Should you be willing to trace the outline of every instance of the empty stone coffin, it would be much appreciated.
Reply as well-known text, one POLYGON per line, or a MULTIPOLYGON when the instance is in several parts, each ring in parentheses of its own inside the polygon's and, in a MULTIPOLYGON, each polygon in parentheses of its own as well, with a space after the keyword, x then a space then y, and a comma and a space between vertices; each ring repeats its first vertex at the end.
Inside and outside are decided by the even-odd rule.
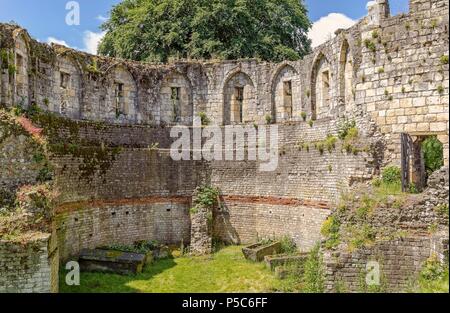
POLYGON ((246 259, 251 260, 256 262, 260 262, 263 261, 265 256, 277 254, 280 252, 281 248, 281 243, 279 242, 274 242, 268 244, 260 243, 256 244, 246 247, 243 248, 242 251, 246 259))
POLYGON ((308 257, 309 253, 300 253, 302 254, 288 255, 284 254, 274 255, 269 255, 264 257, 264 260, 268 268, 274 271, 276 267, 284 266, 292 264, 296 264, 301 265, 305 262, 308 257))
POLYGON ((99 272, 114 273, 124 275, 129 275, 141 273, 145 263, 146 255, 144 254, 117 251, 113 250, 95 249, 83 249, 80 254, 79 261, 81 271, 92 272, 99 272))

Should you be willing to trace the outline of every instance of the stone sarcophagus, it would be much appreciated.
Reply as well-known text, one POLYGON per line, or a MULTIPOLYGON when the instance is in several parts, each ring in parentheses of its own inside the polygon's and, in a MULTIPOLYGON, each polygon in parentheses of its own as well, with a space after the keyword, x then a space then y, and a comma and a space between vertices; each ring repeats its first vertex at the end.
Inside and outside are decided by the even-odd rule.
POLYGON ((92 272, 98 272, 115 273, 125 275, 136 274, 141 273, 146 259, 146 255, 137 253, 125 252, 112 250, 96 249, 83 249, 80 254, 79 261, 81 271, 92 272))
POLYGON ((245 247, 242 250, 243 253, 246 259, 251 260, 256 262, 260 262, 263 261, 265 256, 272 255, 279 253, 281 249, 281 243, 279 242, 274 242, 270 243, 259 243, 245 247))

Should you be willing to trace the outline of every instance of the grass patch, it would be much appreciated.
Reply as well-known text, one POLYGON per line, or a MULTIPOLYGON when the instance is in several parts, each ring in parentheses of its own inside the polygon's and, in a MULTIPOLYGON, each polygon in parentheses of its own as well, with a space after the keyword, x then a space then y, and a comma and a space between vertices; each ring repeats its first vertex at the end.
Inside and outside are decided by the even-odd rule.
POLYGON ((126 293, 207 293, 230 292, 266 292, 295 289, 292 281, 287 280, 283 281, 276 278, 274 274, 261 263, 255 263, 245 260, 239 246, 230 246, 222 249, 213 255, 197 257, 183 257, 158 261, 145 269, 143 273, 133 276, 125 276, 113 274, 95 273, 81 273, 80 286, 67 286, 64 282, 66 273, 60 272, 60 291, 64 293, 109 293, 113 292, 126 293))
POLYGON ((411 292, 422 293, 449 293, 449 267, 448 262, 445 264, 441 264, 435 254, 426 261, 420 273, 419 278, 411 292))

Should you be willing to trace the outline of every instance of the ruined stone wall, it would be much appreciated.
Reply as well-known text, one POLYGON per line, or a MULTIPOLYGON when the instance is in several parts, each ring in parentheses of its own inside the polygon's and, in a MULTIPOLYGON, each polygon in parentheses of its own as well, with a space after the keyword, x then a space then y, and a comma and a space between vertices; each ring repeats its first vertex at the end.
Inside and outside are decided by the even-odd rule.
POLYGON ((65 261, 78 255, 79 251, 84 248, 96 248, 101 246, 122 244, 123 245, 133 245, 136 241, 147 240, 156 240, 163 243, 170 244, 188 243, 190 239, 190 222, 189 218, 190 198, 178 198, 150 197, 145 199, 133 200, 85 202, 74 203, 63 206, 59 208, 54 222, 57 234, 59 251, 61 261, 65 261))
MULTIPOLYGON (((50 144, 57 147, 52 158, 56 166, 55 182, 61 194, 60 201, 73 209, 59 212, 57 223, 63 258, 76 254, 80 248, 115 243, 127 243, 140 239, 158 239, 164 242, 175 242, 189 238, 189 203, 172 204, 173 196, 191 197, 194 188, 204 182, 221 188, 226 211, 217 213, 216 233, 222 238, 235 242, 249 242, 261 237, 291 234, 302 249, 308 249, 318 240, 320 227, 340 193, 357 181, 367 181, 385 165, 400 163, 400 133, 406 132, 412 135, 436 134, 444 146, 446 164, 448 164, 448 64, 448 0, 411 0, 410 13, 393 17, 388 16, 384 1, 379 1, 366 17, 349 29, 338 31, 337 36, 298 61, 276 64, 255 60, 178 62, 164 65, 140 63, 89 55, 58 46, 49 47, 32 40, 24 29, 1 24, 1 57, 0 101, 2 105, 28 107, 34 104, 42 109, 70 119, 79 125, 57 125, 57 133, 47 134, 50 144), (192 125, 192 119, 203 111, 214 125, 243 124, 255 128, 267 123, 277 123, 279 128, 279 163, 275 172, 260 172, 256 161, 172 161, 168 150, 173 140, 169 136, 170 126, 175 124, 192 125), (320 152, 314 144, 336 134, 343 119, 355 119, 360 133, 358 151, 346 152, 339 140, 331 151, 320 152), (164 197, 156 203, 146 203, 155 197, 164 197)), ((2 181, 19 179, 26 171, 1 174, 2 181)), ((9 171, 11 162, 22 163, 15 158, 7 161, 4 169, 9 171)))
MULTIPOLYGON (((411 0, 409 13, 391 17, 385 1, 377 2, 369 11, 369 15, 347 30, 339 30, 336 37, 320 46, 300 61, 275 64, 253 60, 205 62, 181 62, 163 65, 146 64, 91 56, 58 46, 50 48, 31 40, 24 30, 14 29, 4 34, 11 34, 14 44, 1 49, 10 52, 17 70, 9 76, 7 70, 2 70, 2 104, 11 105, 36 103, 42 108, 68 117, 124 124, 191 124, 193 116, 203 111, 214 124, 285 122, 302 122, 301 113, 306 114, 308 119, 330 119, 331 125, 343 118, 356 119, 362 130, 368 129, 367 125, 374 124, 386 139, 385 163, 400 163, 400 133, 406 132, 412 135, 425 134, 437 134, 448 151, 448 0, 411 0), (238 112, 241 100, 243 113, 238 112)), ((448 152, 444 157, 448 165, 448 152)), ((3 24, 2 29, 12 28, 3 24)))
POLYGON ((276 198, 270 198, 256 197, 252 198, 246 197, 224 197, 224 206, 214 212, 214 232, 215 238, 234 244, 250 244, 256 242, 261 239, 279 239, 285 236, 292 237, 298 248, 303 251, 309 251, 315 244, 321 240, 320 229, 324 221, 330 213, 330 210, 318 203, 302 203, 299 201, 276 198))
MULTIPOLYGON (((339 252, 327 252, 324 254, 325 276, 325 282, 326 292, 334 292, 339 289, 343 292, 367 292, 371 288, 367 286, 366 277, 372 269, 366 267, 370 261, 379 263, 380 284, 377 288, 386 291, 407 291, 417 279, 425 261, 432 256, 433 249, 437 245, 432 245, 433 239, 430 237, 409 237, 378 243, 373 246, 350 252, 343 251, 339 252)), ((448 237, 446 250, 448 255, 448 237)), ((439 244, 442 246, 442 237, 439 244)))
POLYGON ((58 291, 58 254, 56 246, 50 242, 50 235, 44 235, 30 239, 25 242, 13 242, 4 240, 0 240, 0 292, 27 293, 49 293, 58 291))

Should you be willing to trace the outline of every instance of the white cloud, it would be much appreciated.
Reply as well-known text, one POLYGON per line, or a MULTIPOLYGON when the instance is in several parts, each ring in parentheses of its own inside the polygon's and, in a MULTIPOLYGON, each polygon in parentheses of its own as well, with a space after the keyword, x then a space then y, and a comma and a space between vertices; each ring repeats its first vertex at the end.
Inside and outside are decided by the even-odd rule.
POLYGON ((60 45, 67 47, 69 47, 69 46, 66 41, 57 39, 57 38, 52 37, 48 37, 47 39, 47 43, 50 44, 54 43, 60 45))
POLYGON ((375 2, 377 1, 368 1, 367 5, 366 6, 367 9, 377 3, 375 2))
POLYGON ((83 39, 84 47, 86 47, 82 50, 91 54, 97 54, 97 52, 98 46, 103 37, 105 36, 106 32, 100 32, 96 33, 91 31, 85 31, 84 34, 83 39))
POLYGON ((313 24, 312 28, 308 35, 312 42, 312 47, 316 47, 330 39, 334 37, 334 32, 341 28, 345 29, 353 26, 357 21, 353 20, 345 15, 340 13, 330 13, 330 14, 321 18, 313 24))
POLYGON ((99 15, 95 18, 101 22, 104 22, 108 20, 109 18, 102 15, 99 15))

